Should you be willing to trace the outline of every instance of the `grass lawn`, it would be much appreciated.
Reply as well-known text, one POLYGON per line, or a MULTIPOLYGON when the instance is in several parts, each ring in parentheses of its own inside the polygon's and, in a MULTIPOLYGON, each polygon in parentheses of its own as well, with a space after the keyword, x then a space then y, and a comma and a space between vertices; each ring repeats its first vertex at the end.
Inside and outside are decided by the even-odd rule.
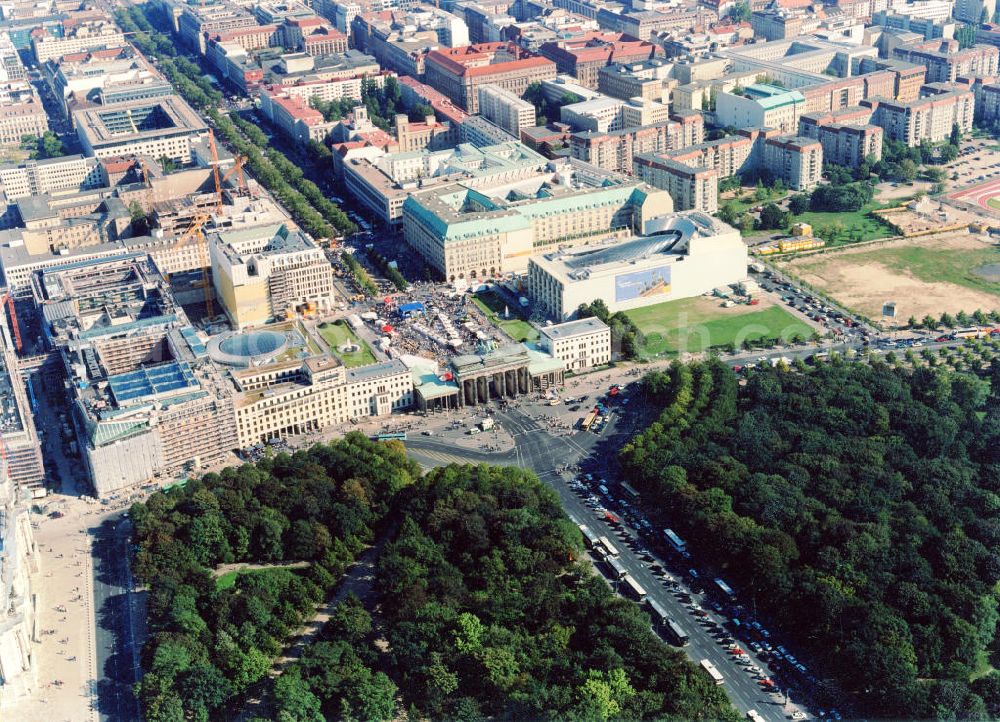
POLYGON ((625 312, 638 326, 645 337, 644 355, 653 356, 683 352, 700 352, 710 348, 732 344, 739 346, 746 339, 777 338, 788 340, 797 335, 809 339, 815 330, 777 305, 761 309, 750 306, 722 309, 717 298, 698 297, 663 303, 625 312))
POLYGON ((505 333, 516 341, 536 341, 540 335, 536 329, 518 316, 521 309, 512 307, 499 296, 490 291, 473 295, 473 301, 490 320, 493 324, 502 329, 505 333), (509 312, 511 319, 504 319, 503 315, 505 311, 509 312))
POLYGON ((331 352, 339 358, 347 368, 351 368, 376 363, 376 359, 367 343, 357 337, 345 322, 321 324, 318 328, 318 332, 330 348, 331 352), (340 353, 336 347, 348 342, 354 343, 362 347, 359 351, 351 353, 340 353))
POLYGON ((792 223, 803 222, 811 225, 816 236, 827 241, 828 246, 846 245, 852 242, 864 241, 894 236, 892 229, 877 218, 866 215, 872 210, 880 208, 881 204, 873 203, 865 206, 857 211, 840 213, 808 211, 792 218, 792 223), (830 229, 844 229, 833 239, 828 237, 830 229))
MULTIPOLYGON (((288 569, 287 567, 279 566, 273 569, 264 569, 236 570, 227 572, 216 578, 215 583, 216 589, 220 591, 234 587, 236 583, 237 579, 240 575, 266 575, 275 571, 288 569)), ((293 568, 288 570, 294 573, 298 573, 306 569, 293 568)))
POLYGON ((988 199, 987 203, 989 207, 995 209, 1000 210, 1000 199, 994 197, 988 199))
POLYGON ((231 571, 219 576, 216 580, 216 589, 220 591, 234 587, 237 578, 240 573, 239 571, 231 571))
POLYGON ((933 248, 912 246, 882 248, 859 254, 856 258, 861 262, 875 261, 899 272, 908 272, 921 281, 932 283, 945 282, 994 295, 1000 296, 1000 283, 992 282, 973 273, 973 269, 992 264, 1000 264, 1000 249, 993 247, 984 247, 979 249, 933 248))
POLYGON ((767 187, 768 197, 763 200, 756 200, 755 195, 756 187, 744 187, 736 198, 728 198, 724 200, 720 199, 719 206, 733 204, 741 211, 745 211, 753 207, 760 205, 764 205, 770 202, 775 202, 784 198, 793 191, 786 190, 779 192, 767 187))

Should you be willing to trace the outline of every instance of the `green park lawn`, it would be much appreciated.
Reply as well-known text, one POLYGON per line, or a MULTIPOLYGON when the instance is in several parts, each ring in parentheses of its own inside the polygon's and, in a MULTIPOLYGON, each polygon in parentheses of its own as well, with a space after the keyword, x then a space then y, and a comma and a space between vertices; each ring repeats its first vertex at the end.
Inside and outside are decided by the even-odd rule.
MULTIPOLYGON (((218 591, 229 589, 235 586, 237 579, 240 575, 266 575, 271 573, 276 570, 284 569, 287 567, 279 566, 274 569, 263 569, 235 570, 227 572, 216 578, 215 585, 218 591)), ((299 572, 298 568, 291 571, 299 572)))
POLYGON ((826 241, 828 246, 835 246, 855 242, 891 237, 895 234, 890 227, 875 217, 867 215, 871 211, 882 206, 877 203, 870 203, 857 211, 840 213, 808 211, 791 218, 792 223, 803 222, 811 225, 815 236, 826 241))
POLYGON ((352 368, 376 363, 376 358, 367 343, 362 340, 343 322, 336 323, 323 323, 318 328, 319 333, 329 347, 331 352, 339 358, 347 368, 352 368), (337 347, 348 342, 355 343, 361 347, 360 351, 349 353, 338 352, 337 347))
POLYGON ((789 340, 797 335, 803 338, 810 338, 815 330, 777 305, 761 309, 751 306, 740 306, 728 309, 721 308, 718 298, 699 297, 663 303, 626 312, 641 330, 645 338, 644 355, 648 357, 683 352, 701 352, 713 347, 718 347, 766 338, 778 338, 789 340))
POLYGON ((473 295, 473 301, 492 323, 502 330, 515 341, 525 341, 532 342, 537 340, 541 334, 534 327, 519 317, 519 308, 512 307, 496 294, 490 291, 473 295), (504 318, 505 310, 510 315, 509 319, 504 318))

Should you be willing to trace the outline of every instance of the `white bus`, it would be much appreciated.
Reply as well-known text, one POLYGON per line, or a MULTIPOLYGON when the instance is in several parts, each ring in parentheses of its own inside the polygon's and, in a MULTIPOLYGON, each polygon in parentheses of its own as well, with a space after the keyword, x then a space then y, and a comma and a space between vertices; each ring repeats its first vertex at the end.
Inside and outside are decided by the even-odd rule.
POLYGON ((669 614, 663 605, 654 599, 648 598, 646 603, 651 613, 654 627, 661 627, 665 625, 669 619, 669 614))
POLYGON ((663 530, 664 537, 674 550, 681 554, 686 553, 686 543, 674 532, 668 528, 663 530))
POLYGON ((600 545, 600 538, 587 526, 580 523, 579 528, 583 536, 585 545, 590 550, 596 550, 600 545))
POLYGON ((765 722, 765 719, 760 713, 753 709, 749 709, 746 714, 746 718, 752 722, 765 722))
POLYGON ((617 549, 606 536, 600 536, 599 541, 601 546, 608 557, 616 558, 620 555, 617 549))
POLYGON ((627 570, 617 558, 609 556, 604 559, 603 564, 605 570, 610 578, 616 581, 624 579, 628 574, 627 570))
POLYGON ((722 685, 725 681, 723 676, 711 662, 707 659, 702 659, 700 662, 700 666, 706 671, 716 685, 722 685))
POLYGON ((646 599, 647 592, 631 575, 627 574, 622 578, 623 585, 622 589, 624 594, 641 603, 646 599))

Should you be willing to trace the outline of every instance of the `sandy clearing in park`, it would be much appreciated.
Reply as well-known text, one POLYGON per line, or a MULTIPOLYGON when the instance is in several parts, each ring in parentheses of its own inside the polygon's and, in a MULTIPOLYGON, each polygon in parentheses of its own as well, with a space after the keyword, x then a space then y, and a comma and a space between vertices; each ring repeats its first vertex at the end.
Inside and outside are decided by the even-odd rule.
POLYGON ((926 315, 937 316, 944 312, 955 314, 960 311, 997 308, 1000 304, 996 295, 971 289, 951 282, 930 282, 919 279, 909 272, 892 268, 874 259, 866 259, 865 255, 876 255, 881 249, 923 247, 938 251, 950 249, 960 250, 983 249, 989 246, 970 234, 961 234, 914 239, 872 247, 848 248, 838 252, 791 260, 786 264, 789 270, 806 282, 825 291, 844 305, 873 318, 880 317, 883 303, 891 300, 897 303, 897 318, 904 321, 911 316, 921 318, 926 315))

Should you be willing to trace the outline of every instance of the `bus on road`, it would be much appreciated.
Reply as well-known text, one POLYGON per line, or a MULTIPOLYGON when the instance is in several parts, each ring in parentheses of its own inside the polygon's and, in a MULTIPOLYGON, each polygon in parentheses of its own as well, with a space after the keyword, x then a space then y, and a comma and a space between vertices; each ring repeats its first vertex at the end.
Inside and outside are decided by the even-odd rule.
POLYGON ((602 565, 609 578, 615 581, 619 581, 625 578, 628 574, 627 570, 621 562, 615 557, 611 557, 609 556, 603 560, 602 565))
POLYGON ((396 440, 407 441, 407 433, 383 433, 385 434, 380 434, 374 437, 373 440, 379 441, 396 440))
POLYGON ((617 549, 606 536, 601 536, 599 539, 600 544, 603 549, 605 554, 609 557, 615 558, 619 556, 619 553, 617 549))
POLYGON ((677 534, 667 527, 663 532, 664 537, 670 546, 679 554, 684 555, 687 553, 686 544, 677 534))
POLYGON ((722 685, 725 681, 723 676, 711 662, 707 659, 702 659, 700 662, 700 666, 706 671, 716 685, 722 685))
POLYGON ((624 594, 641 603, 646 599, 647 592, 631 575, 627 574, 622 579, 623 584, 622 589, 624 594))
POLYGON ((662 627, 667 637, 669 642, 675 646, 683 647, 688 645, 689 641, 689 637, 675 620, 668 618, 666 624, 662 627))
POLYGON ((592 409, 584 419, 581 423, 581 430, 587 431, 591 428, 594 423, 596 419, 598 414, 596 409, 592 409))
POLYGON ((585 545, 588 550, 594 550, 599 548, 600 544, 600 538, 587 526, 580 523, 579 528, 583 536, 585 545))
POLYGON ((736 601, 736 596, 734 591, 720 578, 715 578, 713 582, 715 586, 722 594, 725 598, 732 602, 736 601))

